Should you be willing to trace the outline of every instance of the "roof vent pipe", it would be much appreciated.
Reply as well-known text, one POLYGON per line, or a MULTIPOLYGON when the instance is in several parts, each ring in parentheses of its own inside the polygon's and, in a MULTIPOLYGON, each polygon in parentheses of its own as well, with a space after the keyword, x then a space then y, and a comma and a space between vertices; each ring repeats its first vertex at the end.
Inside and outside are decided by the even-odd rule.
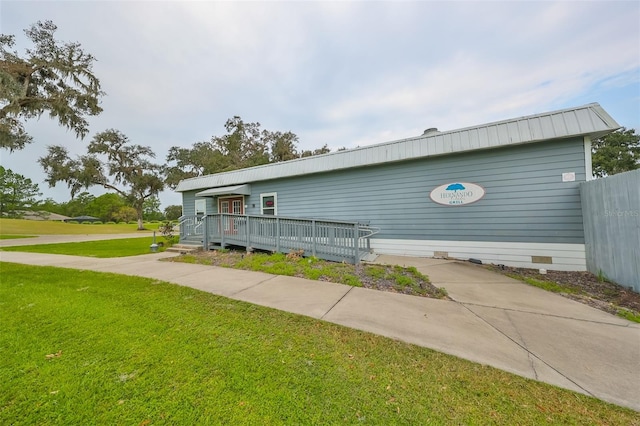
POLYGON ((439 133, 438 129, 436 128, 428 128, 423 132, 423 136, 427 136, 432 135, 439 133))

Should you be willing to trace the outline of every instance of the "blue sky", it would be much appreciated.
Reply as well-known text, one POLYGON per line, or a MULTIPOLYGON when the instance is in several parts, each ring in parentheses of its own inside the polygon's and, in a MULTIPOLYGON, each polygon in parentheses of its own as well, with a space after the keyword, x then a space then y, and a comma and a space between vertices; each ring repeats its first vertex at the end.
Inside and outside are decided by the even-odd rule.
MULTIPOLYGON (((65 145, 73 154, 81 154, 92 135, 111 127, 123 131, 134 143, 152 146, 162 163, 170 146, 186 147, 224 132, 224 121, 238 114, 247 122, 260 122, 265 129, 295 132, 300 137, 300 148, 311 149, 327 144, 331 149, 349 148, 419 135, 428 127, 448 130, 547 111, 598 102, 623 126, 640 130, 640 3, 636 1, 448 2, 239 2, 1 1, 0 6, 0 33, 17 35, 20 50, 27 46, 22 30, 38 20, 52 20, 58 26, 57 39, 78 42, 99 60, 93 68, 107 94, 102 103, 105 112, 90 120, 91 134, 83 142, 45 116, 26 125, 36 142, 20 152, 0 151, 0 164, 37 182, 45 197, 68 201, 70 192, 62 185, 49 189, 36 159, 45 154, 46 145, 65 145)), ((167 191, 160 196, 164 205, 180 203, 180 196, 167 191)))

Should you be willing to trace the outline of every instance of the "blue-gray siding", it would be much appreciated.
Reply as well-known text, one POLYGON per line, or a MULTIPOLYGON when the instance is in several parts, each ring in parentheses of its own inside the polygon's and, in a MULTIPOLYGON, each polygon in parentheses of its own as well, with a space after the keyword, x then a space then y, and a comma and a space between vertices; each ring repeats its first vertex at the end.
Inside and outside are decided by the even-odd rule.
MULTIPOLYGON (((251 196, 245 197, 246 214, 260 214, 260 193, 277 192, 278 214, 284 216, 307 217, 366 221, 382 230, 377 238, 440 240, 567 243, 583 243, 584 239, 579 191, 579 182, 586 180, 583 138, 577 138, 421 159, 261 182, 251 182, 251 196), (475 204, 457 207, 442 206, 430 201, 429 192, 441 184, 457 181, 477 183, 485 188, 486 196, 475 204), (576 182, 562 182, 562 172, 575 172, 576 182)), ((193 214, 193 202, 196 191, 183 192, 184 215, 193 214)), ((218 211, 212 203, 210 212, 218 211)))
POLYGON ((637 170, 581 184, 582 205, 584 210, 585 238, 587 269, 593 273, 597 274, 601 272, 610 279, 622 285, 633 287, 636 292, 640 292, 640 170, 637 170))

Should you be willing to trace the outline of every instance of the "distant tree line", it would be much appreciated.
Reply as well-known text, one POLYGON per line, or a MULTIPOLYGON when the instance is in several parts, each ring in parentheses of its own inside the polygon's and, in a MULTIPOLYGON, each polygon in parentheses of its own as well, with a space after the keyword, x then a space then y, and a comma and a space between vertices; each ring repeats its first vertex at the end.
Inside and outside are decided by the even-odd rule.
MULTIPOLYGON (((31 180, 7 170, 0 166, 0 213, 5 217, 21 217, 26 210, 37 214, 41 212, 52 213, 70 217, 75 217, 85 215, 96 217, 103 222, 113 222, 117 223, 137 221, 137 211, 129 205, 127 199, 116 193, 106 193, 99 196, 95 196, 87 192, 82 192, 67 202, 58 202, 50 198, 43 200, 36 199, 40 195, 37 184, 33 184, 31 180), (5 178, 11 175, 11 179, 5 178)), ((162 211, 160 201, 156 196, 144 200, 143 213, 144 221, 175 221, 181 216, 182 208, 178 205, 169 205, 162 211)))

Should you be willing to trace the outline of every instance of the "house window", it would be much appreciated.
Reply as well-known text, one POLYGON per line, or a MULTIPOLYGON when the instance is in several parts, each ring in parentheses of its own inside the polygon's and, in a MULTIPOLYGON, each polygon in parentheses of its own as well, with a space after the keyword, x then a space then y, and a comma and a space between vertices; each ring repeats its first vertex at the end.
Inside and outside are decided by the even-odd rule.
POLYGON ((243 212, 242 200, 233 200, 232 203, 232 210, 233 214, 242 214, 243 212))
POLYGON ((261 215, 277 215, 277 193, 266 193, 260 195, 261 201, 261 215))
POLYGON ((197 216, 201 216, 205 214, 206 212, 206 200, 204 199, 196 199, 195 202, 195 213, 197 216))

